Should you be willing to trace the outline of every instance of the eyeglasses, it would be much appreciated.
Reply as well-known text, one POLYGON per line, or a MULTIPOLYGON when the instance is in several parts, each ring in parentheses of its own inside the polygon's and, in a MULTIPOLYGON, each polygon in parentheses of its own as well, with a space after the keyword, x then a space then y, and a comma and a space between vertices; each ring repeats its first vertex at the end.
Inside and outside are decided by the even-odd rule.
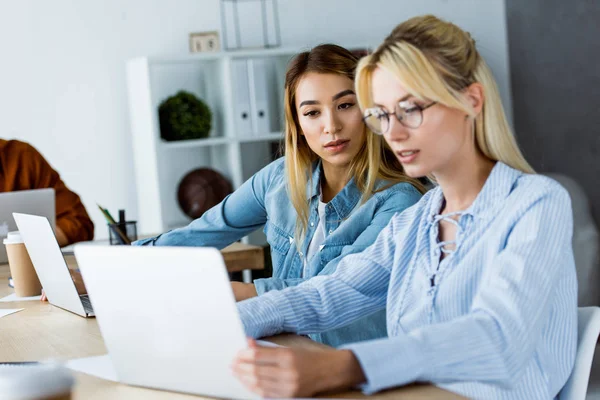
MULTIPOLYGON (((434 101, 427 105, 423 106, 418 105, 411 102, 403 101, 397 104, 393 113, 398 121, 404 126, 410 128, 417 128, 423 123, 423 111, 437 103, 434 101)), ((363 120, 368 127, 375 133, 381 135, 387 133, 390 128, 390 113, 379 107, 365 109, 363 116, 363 120)))

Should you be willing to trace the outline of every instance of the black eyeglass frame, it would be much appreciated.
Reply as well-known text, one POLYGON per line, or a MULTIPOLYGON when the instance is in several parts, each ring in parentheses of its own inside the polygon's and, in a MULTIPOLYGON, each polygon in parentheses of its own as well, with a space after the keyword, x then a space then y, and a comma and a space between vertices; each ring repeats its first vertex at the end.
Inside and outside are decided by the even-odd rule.
POLYGON ((423 121, 423 111, 438 103, 434 101, 426 105, 422 106, 415 104, 412 108, 405 109, 399 105, 404 102, 398 102, 393 113, 388 112, 379 107, 373 107, 365 109, 362 120, 375 134, 383 135, 389 131, 390 127, 389 119, 391 114, 395 116, 399 123, 408 128, 415 129, 421 125, 423 121), (378 119, 384 116, 387 120, 387 129, 381 132, 367 122, 367 119, 373 116, 374 114, 367 115, 368 113, 372 113, 376 110, 379 114, 378 119), (403 115, 405 115, 416 110, 420 111, 420 118, 419 123, 415 126, 407 125, 403 115), (400 115, 398 110, 402 110, 400 115))

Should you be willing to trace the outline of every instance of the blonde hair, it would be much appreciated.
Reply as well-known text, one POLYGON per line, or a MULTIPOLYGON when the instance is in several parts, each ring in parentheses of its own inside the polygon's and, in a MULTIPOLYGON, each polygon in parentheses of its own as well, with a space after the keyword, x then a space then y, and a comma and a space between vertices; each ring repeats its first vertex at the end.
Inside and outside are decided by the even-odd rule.
POLYGON ((495 80, 489 68, 476 49, 475 42, 468 33, 451 23, 439 19, 431 14, 410 19, 397 26, 372 55, 364 57, 360 62, 357 71, 356 85, 358 101, 362 109, 369 107, 373 104, 371 96, 371 79, 373 71, 379 66, 386 69, 395 75, 410 94, 422 100, 432 100, 449 107, 461 110, 471 116, 475 117, 473 109, 462 94, 462 90, 477 81, 483 86, 484 102, 481 112, 475 118, 475 140, 477 148, 489 159, 502 162, 525 173, 535 173, 522 154, 507 121, 500 98, 495 80))
MULTIPOLYGON (((284 97, 285 125, 285 166, 289 197, 298 215, 296 226, 296 244, 299 248, 304 240, 309 217, 309 202, 307 198, 307 186, 312 178, 312 164, 319 158, 310 148, 304 136, 300 134, 301 130, 295 103, 295 93, 299 82, 304 75, 310 72, 345 76, 354 81, 354 74, 358 60, 350 51, 337 45, 325 44, 316 47, 309 51, 298 54, 290 63, 286 72, 284 97)), ((357 187, 362 192, 361 203, 366 202, 374 192, 376 181, 381 180, 389 181, 390 185, 400 182, 409 182, 422 193, 426 190, 419 180, 408 177, 394 154, 380 136, 374 134, 365 127, 366 136, 362 146, 350 165, 348 179, 353 178, 357 187)))

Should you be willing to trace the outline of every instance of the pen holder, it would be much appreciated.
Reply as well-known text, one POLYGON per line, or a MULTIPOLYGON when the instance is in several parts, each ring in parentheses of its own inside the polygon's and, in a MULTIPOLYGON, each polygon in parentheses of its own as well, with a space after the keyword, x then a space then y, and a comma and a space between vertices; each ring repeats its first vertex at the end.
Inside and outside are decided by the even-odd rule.
POLYGON ((137 221, 127 221, 123 223, 107 224, 109 232, 109 239, 110 245, 126 245, 132 242, 137 240, 137 221), (123 235, 127 239, 128 243, 123 239, 123 235))

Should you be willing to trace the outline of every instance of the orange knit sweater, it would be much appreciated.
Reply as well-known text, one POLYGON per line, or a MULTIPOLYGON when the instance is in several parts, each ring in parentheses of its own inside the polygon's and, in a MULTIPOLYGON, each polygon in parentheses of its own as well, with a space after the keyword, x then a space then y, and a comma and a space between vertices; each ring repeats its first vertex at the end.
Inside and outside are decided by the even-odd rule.
POLYGON ((78 195, 68 189, 58 174, 35 148, 26 143, 14 140, 7 141, 0 139, 0 192, 48 188, 54 188, 56 196, 56 225, 61 228, 70 243, 93 239, 94 226, 85 209, 78 195))

